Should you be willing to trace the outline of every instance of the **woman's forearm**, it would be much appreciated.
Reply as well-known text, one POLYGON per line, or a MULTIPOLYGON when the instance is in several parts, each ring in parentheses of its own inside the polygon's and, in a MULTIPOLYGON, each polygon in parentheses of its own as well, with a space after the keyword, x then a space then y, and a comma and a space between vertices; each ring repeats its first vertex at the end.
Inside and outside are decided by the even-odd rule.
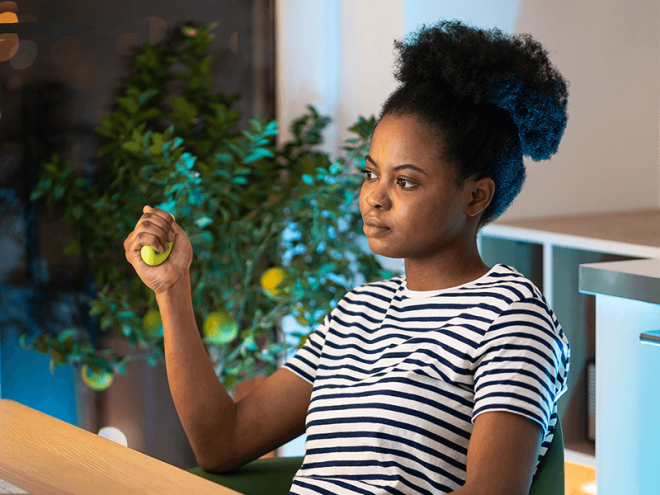
POLYGON ((193 311, 189 274, 187 273, 165 292, 157 294, 157 300, 163 322, 165 359, 169 385, 176 410, 201 468, 214 468, 228 461, 218 458, 225 454, 230 459, 233 451, 233 435, 236 418, 235 403, 217 378, 198 330, 193 311))

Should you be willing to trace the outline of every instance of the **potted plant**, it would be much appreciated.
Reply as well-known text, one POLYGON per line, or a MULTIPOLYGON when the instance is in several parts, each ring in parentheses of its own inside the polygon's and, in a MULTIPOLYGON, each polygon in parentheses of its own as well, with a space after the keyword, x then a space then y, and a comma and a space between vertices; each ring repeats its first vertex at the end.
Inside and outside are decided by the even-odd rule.
POLYGON ((45 198, 48 206, 64 205, 64 218, 75 223, 80 236, 66 247, 66 254, 84 253, 96 283, 97 297, 90 302, 90 314, 99 317, 102 332, 117 331, 132 347, 139 346, 145 351, 137 356, 122 355, 114 349, 96 349, 83 329, 67 328, 55 336, 44 333, 28 342, 27 335, 21 335, 21 346, 51 355, 50 369, 69 363, 82 368, 84 380, 98 391, 108 386, 116 373, 125 374, 127 360, 145 357, 152 366, 164 357, 162 327, 154 293, 141 282, 124 258, 122 244, 147 204, 169 211, 188 234, 194 250, 191 281, 195 317, 219 378, 230 390, 238 380, 273 372, 286 349, 300 345, 345 293, 358 284, 394 276, 361 248, 361 219, 356 200, 362 180, 359 172, 376 120, 361 118, 349 129, 357 135, 344 145, 345 156, 333 158, 318 148, 329 119, 312 107, 291 125, 293 139, 276 147, 277 121, 260 118, 250 119, 250 130, 234 130, 241 111, 231 108, 240 95, 212 95, 208 72, 213 56, 206 54, 217 24, 177 27, 160 46, 143 45, 131 58, 132 72, 113 112, 96 131, 103 140, 98 156, 104 167, 93 186, 71 168, 70 161, 56 155, 41 165, 39 181, 29 199, 45 198), (282 337, 281 322, 286 315, 293 315, 301 328, 290 341, 282 337))

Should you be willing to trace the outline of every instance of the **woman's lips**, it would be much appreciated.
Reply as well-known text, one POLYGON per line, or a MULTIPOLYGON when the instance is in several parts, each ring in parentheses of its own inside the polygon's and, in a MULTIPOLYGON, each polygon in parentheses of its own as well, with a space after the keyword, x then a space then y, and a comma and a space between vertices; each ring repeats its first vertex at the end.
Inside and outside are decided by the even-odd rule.
POLYGON ((379 227, 371 225, 365 223, 363 229, 364 233, 369 237, 378 237, 386 234, 390 232, 390 229, 386 227, 379 227))

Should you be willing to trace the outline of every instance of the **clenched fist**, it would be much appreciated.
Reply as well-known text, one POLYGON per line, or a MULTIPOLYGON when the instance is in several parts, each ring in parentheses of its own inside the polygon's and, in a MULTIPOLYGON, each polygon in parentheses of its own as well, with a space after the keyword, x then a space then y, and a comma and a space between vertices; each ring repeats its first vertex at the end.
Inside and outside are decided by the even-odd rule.
POLYGON ((193 257, 193 252, 191 244, 185 232, 174 220, 171 214, 163 210, 147 206, 143 207, 143 214, 138 221, 134 229, 128 236, 124 242, 125 255, 128 262, 132 265, 143 282, 157 294, 167 291, 178 279, 188 271, 193 257), (170 255, 162 264, 154 266, 147 265, 143 260, 140 253, 143 246, 150 246, 158 253, 169 250, 169 242, 174 242, 170 255))

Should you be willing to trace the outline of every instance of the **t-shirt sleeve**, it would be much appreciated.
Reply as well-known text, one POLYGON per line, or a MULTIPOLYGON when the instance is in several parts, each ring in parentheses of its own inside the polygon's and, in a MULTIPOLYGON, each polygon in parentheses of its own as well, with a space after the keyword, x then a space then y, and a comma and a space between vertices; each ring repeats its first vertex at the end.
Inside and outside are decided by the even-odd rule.
POLYGON ((525 416, 539 423, 543 429, 543 437, 547 436, 551 416, 557 400, 567 389, 567 377, 570 359, 570 346, 553 313, 541 299, 527 299, 513 303, 497 317, 484 336, 476 353, 474 381, 475 394, 472 421, 481 413, 491 411, 507 411, 525 416))
POLYGON ((329 313, 315 331, 310 334, 307 339, 302 348, 299 349, 294 356, 285 363, 283 367, 288 369, 313 385, 322 350, 331 319, 331 313, 329 313))

